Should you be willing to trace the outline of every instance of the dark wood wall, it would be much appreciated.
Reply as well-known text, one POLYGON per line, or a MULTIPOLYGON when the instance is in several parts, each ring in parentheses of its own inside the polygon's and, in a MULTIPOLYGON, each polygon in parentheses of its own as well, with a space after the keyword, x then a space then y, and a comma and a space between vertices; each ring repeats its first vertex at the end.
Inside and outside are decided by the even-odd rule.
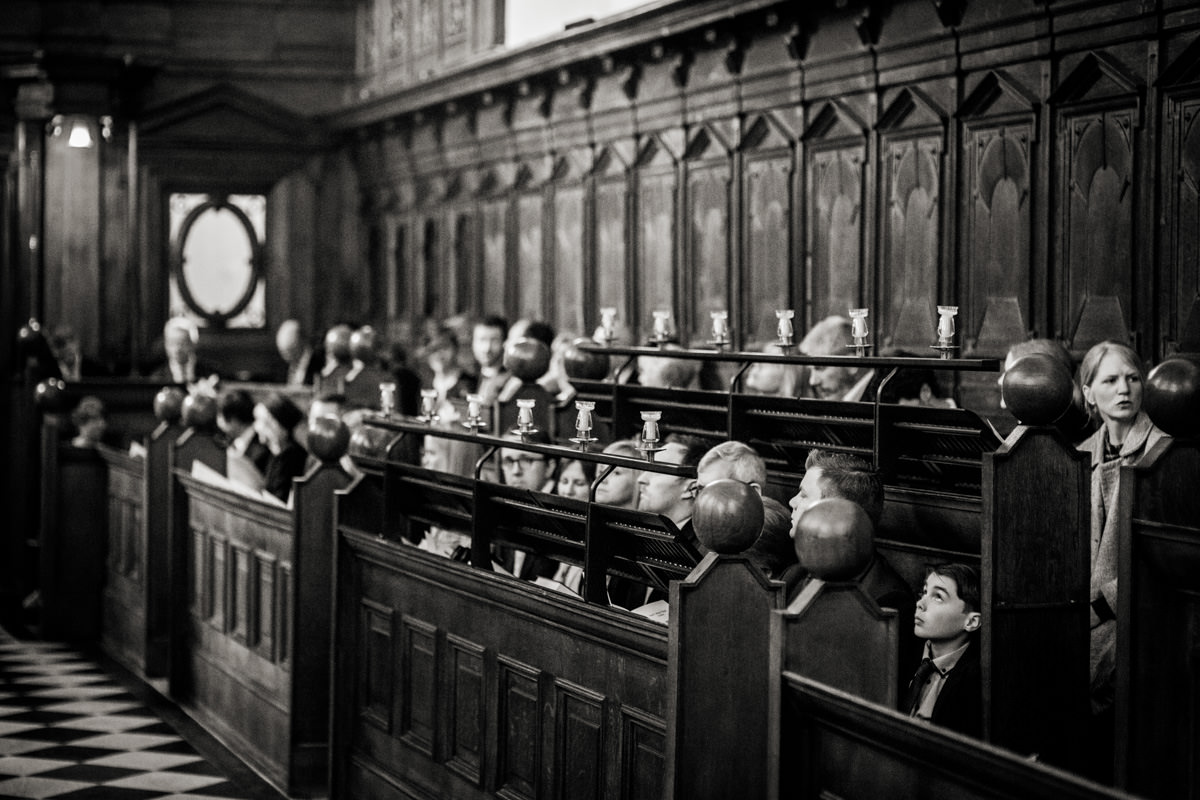
POLYGON ((959 306, 958 328, 967 352, 995 356, 1030 333, 1062 339, 1078 355, 1100 338, 1128 339, 1154 360, 1173 349, 1197 291, 1197 172, 1200 142, 1193 120, 1200 97, 1200 16, 1184 2, 928 2, 787 4, 714 2, 676 3, 483 62, 358 106, 329 120, 344 131, 362 184, 361 221, 372 243, 358 292, 386 291, 370 308, 407 320, 466 311, 539 316, 569 330, 591 330, 602 306, 616 306, 630 328, 647 333, 654 309, 671 308, 685 340, 709 339, 710 310, 727 309, 741 342, 774 338, 776 308, 795 307, 798 332, 827 314, 868 306, 873 343, 931 353, 939 304, 959 306))

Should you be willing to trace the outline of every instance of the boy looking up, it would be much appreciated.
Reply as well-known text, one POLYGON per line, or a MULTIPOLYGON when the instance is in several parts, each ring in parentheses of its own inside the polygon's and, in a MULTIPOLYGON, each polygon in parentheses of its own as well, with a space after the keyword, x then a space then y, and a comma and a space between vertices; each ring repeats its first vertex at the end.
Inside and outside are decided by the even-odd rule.
POLYGON ((982 703, 980 660, 977 632, 981 624, 978 572, 974 568, 961 564, 940 564, 933 567, 926 579, 914 616, 914 633, 924 644, 922 661, 910 685, 907 702, 908 714, 977 738, 981 733, 982 703))

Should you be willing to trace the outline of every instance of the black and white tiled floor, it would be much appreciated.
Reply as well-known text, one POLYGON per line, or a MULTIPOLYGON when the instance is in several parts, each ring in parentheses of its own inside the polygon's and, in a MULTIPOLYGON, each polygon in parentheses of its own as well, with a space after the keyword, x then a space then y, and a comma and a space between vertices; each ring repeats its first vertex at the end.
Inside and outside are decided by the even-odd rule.
POLYGON ((0 799, 27 798, 130 800, 211 800, 237 798, 244 800, 277 800, 281 796, 239 764, 179 712, 154 695, 117 678, 114 670, 65 645, 11 639, 0 629, 0 799), (202 739, 205 756, 196 748, 202 739), (190 742, 178 732, 188 731, 190 742))

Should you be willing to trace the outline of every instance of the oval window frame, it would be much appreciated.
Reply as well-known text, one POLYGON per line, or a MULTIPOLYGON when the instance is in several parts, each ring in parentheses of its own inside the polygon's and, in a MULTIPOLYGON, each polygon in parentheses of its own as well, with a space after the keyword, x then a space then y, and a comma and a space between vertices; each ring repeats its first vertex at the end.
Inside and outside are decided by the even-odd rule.
POLYGON ((262 269, 263 245, 256 233, 252 222, 244 211, 228 201, 226 195, 206 200, 190 210, 180 226, 178 235, 172 244, 171 255, 171 270, 181 297, 190 311, 201 317, 212 327, 224 328, 230 320, 240 315, 251 303, 263 278, 262 269), (207 211, 229 210, 240 223, 250 245, 250 278, 245 291, 231 309, 225 312, 215 312, 201 307, 193 294, 183 271, 184 258, 183 253, 193 226, 198 218, 207 211))

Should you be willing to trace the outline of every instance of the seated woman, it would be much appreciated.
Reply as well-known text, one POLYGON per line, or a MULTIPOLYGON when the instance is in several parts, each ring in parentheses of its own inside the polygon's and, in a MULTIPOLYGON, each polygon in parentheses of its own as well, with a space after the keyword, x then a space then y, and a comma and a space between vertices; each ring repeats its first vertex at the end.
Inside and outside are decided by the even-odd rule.
POLYGON ((420 350, 422 387, 436 390, 439 403, 449 400, 465 401, 467 395, 473 393, 477 386, 477 378, 462 369, 460 361, 460 344, 457 336, 452 329, 443 326, 434 331, 420 350))
POLYGON ((70 419, 77 432, 70 442, 72 446, 78 448, 92 448, 104 441, 106 437, 107 423, 105 407, 102 401, 96 396, 88 395, 81 399, 75 409, 71 412, 70 419))
POLYGON ((259 438, 267 447, 270 453, 265 472, 265 491, 287 503, 291 492, 293 479, 304 474, 308 454, 295 438, 295 430, 304 419, 304 414, 290 399, 278 393, 272 393, 254 407, 254 428, 259 438))
MULTIPOLYGON (((589 500, 590 488, 596 476, 596 466, 594 462, 574 460, 565 463, 560 471, 557 487, 557 494, 585 501, 589 500)), ((559 567, 553 579, 576 594, 580 594, 582 590, 583 568, 578 566, 564 563, 559 567)))
POLYGON ((1094 724, 1091 729, 1097 731, 1096 749, 1109 748, 1107 754, 1097 752, 1098 762, 1111 766, 1111 751, 1115 681, 1118 537, 1116 511, 1121 466, 1135 463, 1166 434, 1157 428, 1141 408, 1145 375, 1141 360, 1133 350, 1124 344, 1109 341, 1096 344, 1085 354, 1080 367, 1080 384, 1088 412, 1100 423, 1099 429, 1078 447, 1089 455, 1091 463, 1091 514, 1090 539, 1091 565, 1091 690, 1094 724))
MULTIPOLYGON (((447 473, 466 476, 471 475, 478 448, 468 443, 427 434, 424 438, 421 454, 421 466, 426 469, 447 473)), ((469 553, 471 542, 470 530, 454 530, 431 525, 427 529, 417 546, 424 551, 451 558, 459 558, 464 551, 469 553)))

